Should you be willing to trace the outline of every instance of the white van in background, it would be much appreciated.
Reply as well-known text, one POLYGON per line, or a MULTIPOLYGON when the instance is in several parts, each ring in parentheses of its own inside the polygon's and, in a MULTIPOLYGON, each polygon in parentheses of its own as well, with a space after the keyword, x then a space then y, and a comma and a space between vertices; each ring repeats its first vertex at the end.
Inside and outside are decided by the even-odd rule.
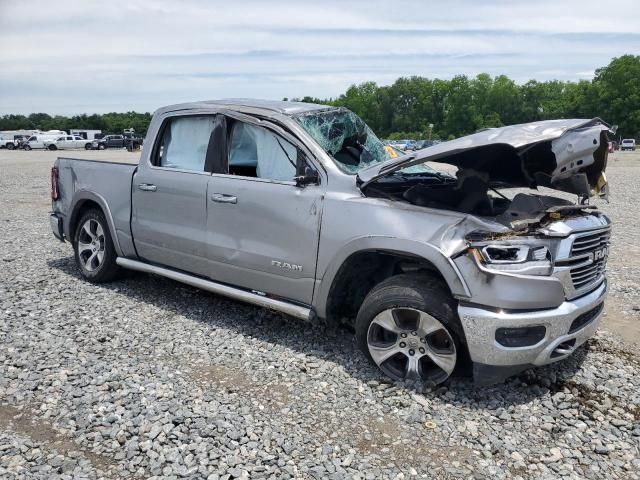
POLYGON ((57 134, 38 134, 30 137, 25 144, 23 148, 26 150, 39 149, 46 149, 46 144, 54 141, 61 135, 57 134))

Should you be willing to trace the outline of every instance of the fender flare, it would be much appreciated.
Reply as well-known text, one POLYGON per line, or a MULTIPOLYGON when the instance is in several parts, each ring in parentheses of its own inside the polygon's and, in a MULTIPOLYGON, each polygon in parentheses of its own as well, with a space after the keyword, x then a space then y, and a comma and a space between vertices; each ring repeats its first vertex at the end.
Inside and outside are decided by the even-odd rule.
POLYGON ((71 202, 72 206, 71 213, 64 225, 65 235, 73 242, 71 234, 73 224, 76 222, 77 216, 81 209, 83 204, 87 201, 92 201, 98 204, 105 216, 113 243, 118 256, 123 256, 122 250, 118 238, 112 214, 105 199, 99 194, 86 190, 78 190, 74 195, 71 202))
POLYGON ((430 262, 440 272, 455 298, 471 298, 471 293, 459 270, 454 262, 435 246, 417 241, 380 236, 367 236, 354 239, 342 247, 325 268, 314 294, 313 304, 319 317, 326 318, 328 303, 333 284, 342 265, 354 254, 366 251, 384 251, 390 253, 397 253, 401 255, 409 255, 430 262))

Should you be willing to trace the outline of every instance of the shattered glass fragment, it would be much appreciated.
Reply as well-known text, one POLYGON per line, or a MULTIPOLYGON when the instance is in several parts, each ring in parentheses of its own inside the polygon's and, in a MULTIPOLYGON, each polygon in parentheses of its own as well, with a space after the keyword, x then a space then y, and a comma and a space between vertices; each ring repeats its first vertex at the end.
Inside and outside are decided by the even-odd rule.
POLYGON ((383 162, 391 158, 384 145, 362 119, 352 112, 343 108, 336 108, 315 112, 311 112, 294 117, 305 130, 327 153, 333 157, 341 168, 349 173, 356 173, 360 170, 377 163, 383 162))

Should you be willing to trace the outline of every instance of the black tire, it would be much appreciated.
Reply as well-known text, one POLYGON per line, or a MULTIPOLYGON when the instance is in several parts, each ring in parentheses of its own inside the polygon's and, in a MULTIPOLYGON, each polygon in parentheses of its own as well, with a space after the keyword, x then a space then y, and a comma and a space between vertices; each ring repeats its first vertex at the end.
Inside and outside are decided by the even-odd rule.
MULTIPOLYGON (((355 325, 357 344, 373 364, 377 364, 369 349, 369 342, 376 343, 374 331, 378 327, 377 323, 370 329, 375 319, 385 312, 391 312, 395 324, 406 325, 406 341, 417 343, 414 345, 405 343, 405 350, 400 354, 396 354, 377 366, 388 376, 396 380, 410 380, 430 384, 441 384, 454 374, 468 373, 469 359, 463 330, 457 314, 457 304, 444 282, 437 278, 426 274, 402 274, 391 277, 377 285, 369 292, 359 310, 355 325), (415 331, 419 324, 422 312, 442 325, 439 330, 423 336, 415 331), (449 359, 449 364, 455 360, 455 367, 449 372, 436 365, 428 354, 440 351, 449 359), (415 355, 419 366, 419 376, 411 376, 405 371, 403 376, 401 366, 396 365, 406 360, 406 369, 410 360, 409 354, 415 355), (405 318, 397 319, 400 312, 405 318), (456 348, 451 348, 451 339, 456 348), (415 318, 415 326, 411 325, 415 318), (418 354, 417 349, 422 353, 418 354)), ((394 343, 401 341, 397 334, 395 339, 384 340, 394 343)))
POLYGON ((50 144, 48 147, 48 148, 50 151, 54 151, 57 150, 57 146, 53 144, 50 144))
POLYGON ((11 143, 8 143, 6 147, 9 150, 14 150, 15 148, 15 144, 11 143))
POLYGON ((105 150, 105 148, 106 148, 104 144, 99 144, 98 146, 98 150, 105 150))
POLYGON ((32 147, 30 145, 26 145, 22 148, 24 148, 24 150, 28 151, 32 150, 32 147))
POLYGON ((103 212, 99 210, 92 209, 85 212, 80 218, 76 224, 73 238, 74 258, 82 276, 89 281, 95 283, 102 283, 111 281, 118 277, 121 272, 120 268, 116 263, 117 256, 107 222, 103 212), (83 228, 88 221, 91 226, 98 224, 103 235, 99 234, 97 229, 93 229, 92 232, 97 250, 102 251, 103 255, 101 261, 96 255, 91 265, 88 265, 88 259, 94 257, 95 247, 93 250, 80 248, 81 243, 85 246, 92 245, 91 241, 91 237, 83 228))
POLYGON ((92 148, 92 144, 90 143, 86 143, 85 146, 85 150, 90 150, 92 148))

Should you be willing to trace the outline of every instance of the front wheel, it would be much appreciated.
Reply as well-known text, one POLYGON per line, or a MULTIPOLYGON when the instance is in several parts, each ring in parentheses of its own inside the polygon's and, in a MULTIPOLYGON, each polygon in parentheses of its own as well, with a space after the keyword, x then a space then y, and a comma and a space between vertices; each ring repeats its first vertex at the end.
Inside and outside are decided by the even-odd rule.
POLYGON ((457 368, 466 363, 466 350, 463 345, 464 335, 457 315, 455 302, 445 285, 437 279, 427 275, 403 274, 391 277, 373 288, 364 301, 356 318, 356 333, 358 345, 368 357, 374 363, 388 376, 396 380, 406 380, 434 385, 445 382, 457 368))
POLYGON ((99 144, 98 147, 99 150, 104 150, 106 148, 104 144, 99 144))
POLYGON ((52 144, 48 146, 48 149, 51 151, 53 151, 57 150, 57 146, 53 144, 52 144))
POLYGON ((11 143, 8 143, 7 146, 6 146, 8 150, 14 150, 15 148, 15 144, 11 143))
POLYGON ((86 151, 87 150, 90 150, 92 148, 92 144, 90 143, 86 143, 84 147, 86 151))
POLYGON ((117 256, 104 214, 99 210, 89 210, 80 218, 75 231, 73 244, 76 263, 83 277, 91 282, 98 283, 108 282, 116 278, 120 272, 120 268, 116 263, 117 256))
POLYGON ((24 150, 28 151, 32 150, 32 147, 31 146, 27 144, 26 146, 25 144, 24 148, 23 146, 24 150))

